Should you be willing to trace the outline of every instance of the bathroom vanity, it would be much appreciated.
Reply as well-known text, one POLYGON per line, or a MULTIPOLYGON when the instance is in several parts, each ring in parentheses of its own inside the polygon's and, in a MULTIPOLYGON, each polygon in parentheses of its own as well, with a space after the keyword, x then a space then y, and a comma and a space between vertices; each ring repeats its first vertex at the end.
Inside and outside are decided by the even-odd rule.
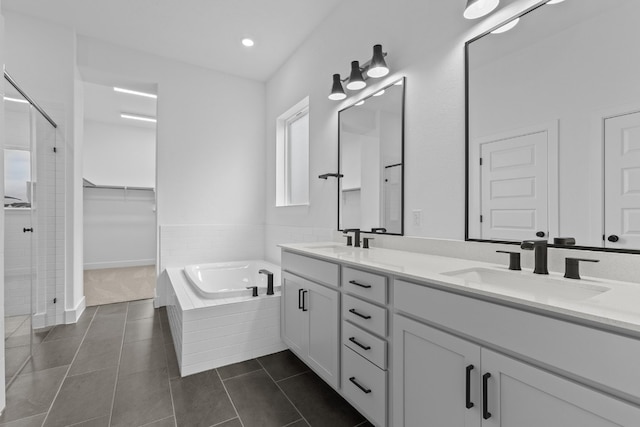
POLYGON ((282 279, 281 332, 286 345, 376 426, 575 426, 640 426, 640 308, 640 285, 596 279, 571 280, 554 273, 545 276, 474 261, 375 248, 363 250, 334 243, 282 244, 282 279))

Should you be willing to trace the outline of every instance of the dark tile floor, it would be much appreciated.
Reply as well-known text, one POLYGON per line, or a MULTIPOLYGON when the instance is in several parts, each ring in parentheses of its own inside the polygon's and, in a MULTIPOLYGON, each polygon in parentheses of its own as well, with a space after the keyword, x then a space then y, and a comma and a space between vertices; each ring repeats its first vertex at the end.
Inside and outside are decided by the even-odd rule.
POLYGON ((65 426, 104 427, 108 426, 263 427, 326 427, 371 426, 364 418, 290 352, 286 351, 180 378, 165 309, 153 309, 151 299, 87 308, 78 323, 71 325, 60 325, 40 334, 40 338, 34 347, 33 358, 17 377, 7 393, 7 406, 0 419, 0 427, 65 426))

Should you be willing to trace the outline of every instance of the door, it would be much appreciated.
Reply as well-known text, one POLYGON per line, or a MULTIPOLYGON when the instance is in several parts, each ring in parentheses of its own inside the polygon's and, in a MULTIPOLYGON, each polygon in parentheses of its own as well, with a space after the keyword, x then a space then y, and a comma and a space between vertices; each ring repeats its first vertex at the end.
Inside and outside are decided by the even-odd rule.
POLYGON ((535 238, 548 237, 549 226, 548 169, 548 131, 533 132, 485 142, 480 145, 480 172, 481 190, 480 203, 481 239, 518 241, 535 238))
POLYGON ((302 293, 303 305, 308 317, 308 347, 307 352, 309 365, 334 388, 339 388, 339 371, 338 367, 339 345, 338 325, 339 315, 338 292, 323 286, 308 281, 302 293))
POLYGON ((394 319, 394 343, 393 347, 394 379, 393 391, 394 401, 394 426, 415 427, 429 426, 450 427, 479 426, 480 395, 479 391, 480 347, 466 341, 403 317, 396 315, 394 319))
POLYGON ((302 296, 303 286, 301 283, 302 279, 298 278, 285 272, 282 279, 282 306, 281 310, 282 316, 282 337, 284 342, 296 353, 301 357, 305 357, 308 324, 306 315, 302 310, 302 296))
POLYGON ((604 242, 604 246, 608 248, 635 249, 640 248, 640 112, 610 118, 605 120, 605 139, 604 143, 605 159, 605 175, 604 242))
POLYGON ((594 427, 637 426, 640 419, 640 408, 632 406, 573 382, 494 352, 483 348, 481 352, 483 377, 490 374, 486 379, 487 395, 487 414, 483 415, 482 427, 522 427, 594 427))

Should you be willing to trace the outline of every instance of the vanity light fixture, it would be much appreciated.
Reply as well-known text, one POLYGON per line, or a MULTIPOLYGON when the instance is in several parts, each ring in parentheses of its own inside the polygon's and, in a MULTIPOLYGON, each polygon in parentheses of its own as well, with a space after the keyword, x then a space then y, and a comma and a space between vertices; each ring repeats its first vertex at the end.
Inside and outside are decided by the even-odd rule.
POLYGON ((137 91, 132 90, 118 87, 113 87, 114 91, 117 92, 133 95, 134 95, 156 99, 157 99, 157 95, 155 94, 137 91))
POLYGON ((17 103, 21 103, 26 104, 30 103, 27 100, 14 98, 5 96, 2 98, 6 101, 17 103))
POLYGON ((157 119, 155 117, 143 116, 134 114, 126 113, 121 113, 120 116, 122 118, 133 120, 156 123, 157 119))
POLYGON ((467 0, 467 4, 465 10, 463 14, 464 18, 469 19, 476 19, 484 16, 492 12, 499 4, 499 0, 467 0))
POLYGON ((367 86, 365 82, 359 65, 359 61, 351 61, 351 71, 349 81, 346 86, 347 89, 352 90, 358 90, 362 89, 367 86))
POLYGON ((339 74, 333 74, 333 82, 331 94, 329 96, 329 100, 342 100, 347 97, 345 93, 343 88, 341 79, 339 74))
POLYGON ((378 78, 386 76, 389 72, 389 69, 384 59, 384 55, 382 51, 382 46, 379 44, 373 46, 373 54, 369 67, 367 71, 367 76, 374 78, 378 78))
POLYGON ((384 77, 389 73, 389 69, 384 59, 387 54, 382 51, 382 45, 378 44, 373 46, 373 57, 360 67, 359 61, 351 61, 351 69, 349 77, 345 79, 340 79, 340 74, 333 74, 333 82, 330 95, 328 96, 330 100, 344 100, 347 96, 342 85, 343 82, 346 82, 346 88, 351 91, 363 89, 367 86, 366 79, 384 77))
POLYGON ((505 24, 491 32, 493 34, 500 34, 508 31, 512 29, 519 23, 520 19, 521 18, 517 18, 505 24))

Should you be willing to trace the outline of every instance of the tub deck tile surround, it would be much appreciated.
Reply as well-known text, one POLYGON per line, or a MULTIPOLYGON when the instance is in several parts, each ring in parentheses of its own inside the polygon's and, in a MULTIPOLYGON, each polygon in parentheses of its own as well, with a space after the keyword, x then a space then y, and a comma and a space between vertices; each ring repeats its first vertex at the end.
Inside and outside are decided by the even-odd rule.
POLYGON ((86 310, 76 325, 60 325, 46 331, 44 341, 36 345, 39 356, 38 361, 19 374, 7 393, 7 406, 0 417, 0 427, 83 426, 210 427, 250 427, 259 425, 269 427, 340 427, 371 426, 361 415, 287 350, 182 378, 179 373, 174 346, 169 329, 170 319, 165 309, 153 309, 151 299, 133 302, 105 305, 86 310), (48 343, 47 352, 37 348, 48 343), (67 346, 73 349, 71 359, 67 346))

